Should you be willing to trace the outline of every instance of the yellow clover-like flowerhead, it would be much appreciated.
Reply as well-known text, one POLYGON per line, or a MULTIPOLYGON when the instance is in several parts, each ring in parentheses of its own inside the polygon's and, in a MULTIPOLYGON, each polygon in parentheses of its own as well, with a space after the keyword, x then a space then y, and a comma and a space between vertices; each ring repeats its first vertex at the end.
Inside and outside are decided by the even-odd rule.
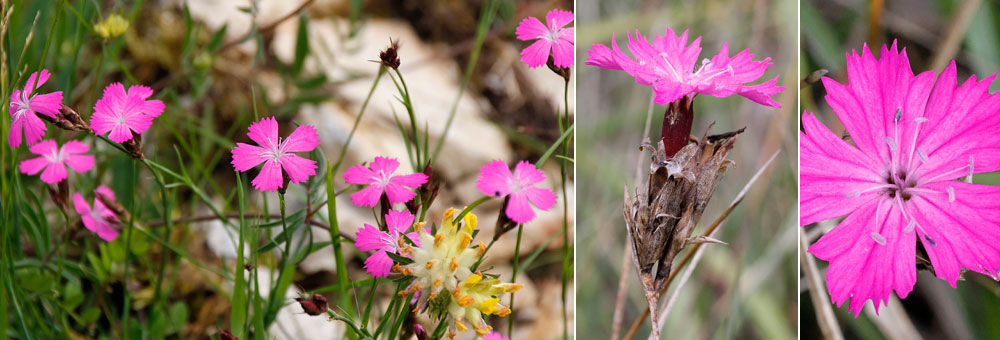
POLYGON ((129 27, 129 23, 125 18, 118 14, 111 14, 103 21, 95 25, 94 28, 95 32, 104 39, 108 39, 118 37, 124 34, 129 27))

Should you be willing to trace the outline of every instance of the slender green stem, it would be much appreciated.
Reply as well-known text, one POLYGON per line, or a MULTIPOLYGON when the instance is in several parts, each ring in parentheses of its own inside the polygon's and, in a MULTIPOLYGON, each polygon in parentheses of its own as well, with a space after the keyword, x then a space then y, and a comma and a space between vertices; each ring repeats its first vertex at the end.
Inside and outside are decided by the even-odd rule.
POLYGON ((131 304, 128 284, 130 248, 133 231, 135 227, 135 220, 138 203, 136 196, 138 181, 138 168, 137 161, 133 159, 132 166, 132 177, 131 214, 126 232, 124 267, 122 282, 123 290, 122 327, 122 339, 129 339, 128 323, 130 314, 131 304))
MULTIPOLYGON (((561 187, 563 199, 563 247, 564 253, 562 283, 561 289, 562 309, 562 315, 564 328, 564 332, 563 336, 564 340, 568 340, 569 336, 567 302, 568 282, 572 273, 572 268, 570 263, 572 260, 572 255, 569 237, 568 214, 568 201, 566 188, 568 164, 568 157, 571 138, 565 138, 563 144, 560 175, 561 179, 561 187)), ((568 101, 569 79, 566 77, 564 87, 564 113, 563 118, 565 122, 559 124, 561 132, 564 127, 569 125, 569 110, 568 101)), ((520 239, 520 229, 519 231, 519 241, 520 239)))
POLYGON ((338 289, 339 294, 338 298, 348 315, 353 315, 353 305, 349 303, 343 303, 349 298, 347 293, 349 280, 347 274, 346 262, 343 255, 341 238, 337 216, 337 211, 333 177, 333 169, 329 163, 327 163, 326 180, 328 198, 327 207, 330 237, 335 258, 338 289))
POLYGON ((491 199, 491 196, 484 196, 462 210, 459 215, 458 215, 453 219, 452 223, 456 223, 461 220, 473 209, 479 205, 491 199))
POLYGON ((486 254, 489 250, 494 244, 496 242, 497 238, 493 238, 486 247, 486 249, 481 253, 479 257, 475 263, 472 267, 471 271, 475 272, 482 263, 484 259, 486 254))
MULTIPOLYGON (((523 228, 523 224, 518 224, 518 229, 514 255, 513 258, 513 267, 510 282, 515 284, 517 272, 518 274, 520 248, 522 237, 523 228)), ((514 318, 513 314, 514 308, 514 299, 515 295, 514 292, 511 292, 510 303, 511 315, 508 315, 508 322, 507 333, 511 337, 514 318)))
MULTIPOLYGON (((279 203, 280 213, 282 225, 282 231, 285 236, 285 245, 281 262, 285 265, 290 258, 291 236, 287 231, 286 214, 286 210, 285 199, 284 194, 279 192, 278 195, 279 199, 279 203)), ((284 265, 280 266, 284 268, 284 265)))

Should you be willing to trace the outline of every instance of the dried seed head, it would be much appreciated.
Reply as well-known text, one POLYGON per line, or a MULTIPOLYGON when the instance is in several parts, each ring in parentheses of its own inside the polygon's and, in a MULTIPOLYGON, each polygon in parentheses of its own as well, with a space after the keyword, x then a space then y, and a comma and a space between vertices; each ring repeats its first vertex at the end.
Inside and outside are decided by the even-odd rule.
POLYGON ((393 69, 397 69, 400 65, 400 59, 398 55, 399 45, 399 41, 393 41, 390 37, 390 45, 384 50, 379 53, 379 61, 383 66, 388 67, 393 69))

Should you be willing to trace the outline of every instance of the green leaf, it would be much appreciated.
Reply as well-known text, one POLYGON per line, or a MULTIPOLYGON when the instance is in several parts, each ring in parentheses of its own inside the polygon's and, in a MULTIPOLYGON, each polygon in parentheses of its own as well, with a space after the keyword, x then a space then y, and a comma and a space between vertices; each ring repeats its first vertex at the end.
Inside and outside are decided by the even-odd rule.
POLYGON ((305 58, 309 53, 308 28, 308 22, 309 24, 308 16, 304 10, 299 16, 299 22, 298 26, 294 60, 292 68, 293 75, 297 75, 301 73, 304 63, 305 58))
POLYGON ((414 263, 412 259, 404 257, 394 253, 388 252, 385 253, 396 262, 400 264, 401 265, 406 265, 414 263))

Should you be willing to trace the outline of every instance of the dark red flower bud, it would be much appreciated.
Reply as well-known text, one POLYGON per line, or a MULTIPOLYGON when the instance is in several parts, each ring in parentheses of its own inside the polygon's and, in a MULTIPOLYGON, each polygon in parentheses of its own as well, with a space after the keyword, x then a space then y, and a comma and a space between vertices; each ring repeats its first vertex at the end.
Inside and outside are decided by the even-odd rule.
POLYGON ((328 303, 326 299, 323 295, 316 293, 318 294, 313 294, 309 299, 298 297, 294 299, 301 304, 300 305, 307 315, 316 316, 324 314, 328 308, 328 303))

